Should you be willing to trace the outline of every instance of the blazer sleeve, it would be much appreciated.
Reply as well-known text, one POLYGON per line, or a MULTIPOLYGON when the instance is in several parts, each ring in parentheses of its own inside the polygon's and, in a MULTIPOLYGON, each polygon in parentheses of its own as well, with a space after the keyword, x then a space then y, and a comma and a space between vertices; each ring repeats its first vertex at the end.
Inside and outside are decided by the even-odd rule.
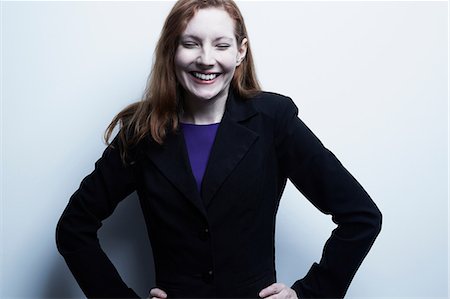
POLYGON ((126 285, 110 260, 100 246, 97 236, 97 232, 102 225, 102 221, 111 215, 119 202, 135 190, 135 182, 131 166, 123 166, 120 157, 116 136, 112 143, 115 147, 108 146, 104 151, 100 159, 96 161, 94 170, 83 179, 78 189, 71 197, 56 226, 56 241, 57 249, 64 258, 69 268, 83 292, 89 298, 140 298, 133 290, 126 285))
POLYGON ((331 151, 327 149, 306 125, 298 117, 298 108, 290 98, 286 97, 280 103, 277 115, 276 143, 279 162, 282 170, 286 176, 305 197, 318 209, 323 213, 332 216, 332 220, 337 226, 333 231, 324 246, 320 262, 314 263, 304 278, 298 280, 290 287, 296 291, 299 298, 343 298, 357 270, 368 252, 381 229, 382 215, 380 211, 369 195, 350 173, 345 168, 331 151))

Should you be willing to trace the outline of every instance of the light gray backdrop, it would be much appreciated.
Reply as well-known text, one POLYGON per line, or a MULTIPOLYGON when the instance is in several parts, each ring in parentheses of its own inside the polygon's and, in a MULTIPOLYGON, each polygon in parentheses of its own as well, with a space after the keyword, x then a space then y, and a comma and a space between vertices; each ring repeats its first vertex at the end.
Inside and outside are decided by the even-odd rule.
MULTIPOLYGON (((378 205, 384 215, 382 231, 348 290, 348 298, 395 298, 399 297, 446 298, 448 294, 448 102, 448 29, 447 2, 239 2, 240 7, 246 19, 259 77, 264 89, 291 96, 299 106, 301 118, 359 181, 378 205)), ((173 2, 6 2, 2 3, 2 122, 1 277, 1 298, 75 298, 83 295, 55 247, 55 226, 71 195, 85 176, 92 171, 105 146, 101 139, 103 131, 118 111, 141 96, 151 66, 153 50, 164 20, 173 2)), ((279 281, 289 284, 304 276, 313 262, 319 261, 324 243, 335 226, 330 217, 320 213, 289 183, 283 198, 277 219, 276 258, 279 281)), ((151 251, 136 195, 132 195, 121 203, 100 231, 101 243, 127 283, 144 297, 153 278, 151 251)))

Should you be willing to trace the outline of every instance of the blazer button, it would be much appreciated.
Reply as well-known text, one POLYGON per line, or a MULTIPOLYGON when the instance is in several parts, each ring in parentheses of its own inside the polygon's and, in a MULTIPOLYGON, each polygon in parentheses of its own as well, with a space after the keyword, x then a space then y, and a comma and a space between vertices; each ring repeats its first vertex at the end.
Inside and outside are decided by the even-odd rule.
POLYGON ((199 236, 201 240, 205 241, 209 239, 209 230, 210 229, 206 228, 200 232, 199 236))
POLYGON ((213 279, 213 272, 212 270, 208 270, 210 271, 205 272, 202 274, 203 280, 207 283, 211 283, 213 279))

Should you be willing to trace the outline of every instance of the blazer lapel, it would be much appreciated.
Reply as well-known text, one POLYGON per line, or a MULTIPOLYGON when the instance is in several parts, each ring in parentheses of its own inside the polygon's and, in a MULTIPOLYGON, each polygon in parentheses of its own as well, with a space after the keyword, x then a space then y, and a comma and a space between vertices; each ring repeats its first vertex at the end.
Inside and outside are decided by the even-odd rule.
POLYGON ((162 146, 150 141, 150 146, 144 151, 150 159, 176 188, 207 218, 206 209, 209 205, 217 191, 225 180, 243 157, 257 138, 258 134, 239 123, 258 113, 253 106, 251 100, 241 100, 234 92, 230 86, 224 114, 217 130, 216 136, 211 150, 204 176, 203 177, 201 191, 198 191, 196 183, 189 160, 188 154, 184 137, 180 128, 175 132, 167 134, 166 138, 162 146))
POLYGON ((257 113, 253 106, 252 100, 244 100, 238 97, 230 87, 225 111, 216 134, 202 182, 201 193, 201 197, 207 208, 210 205, 214 196, 223 183, 247 152, 252 144, 257 140, 258 134, 239 122, 241 122, 253 116, 257 113))
POLYGON ((168 180, 206 217, 206 211, 199 194, 194 176, 191 169, 188 154, 183 135, 179 128, 176 132, 167 134, 166 138, 163 144, 159 145, 155 143, 148 147, 148 148, 145 152, 150 159, 168 180))

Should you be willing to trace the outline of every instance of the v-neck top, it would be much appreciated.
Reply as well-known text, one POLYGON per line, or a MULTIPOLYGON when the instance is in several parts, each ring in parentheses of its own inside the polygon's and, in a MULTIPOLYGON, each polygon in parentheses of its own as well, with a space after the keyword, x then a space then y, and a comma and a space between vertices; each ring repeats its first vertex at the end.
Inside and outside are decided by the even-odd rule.
POLYGON ((192 171, 196 181, 198 190, 200 193, 202 180, 204 175, 209 157, 218 127, 220 123, 206 124, 192 124, 180 122, 181 128, 184 135, 190 163, 192 171))

